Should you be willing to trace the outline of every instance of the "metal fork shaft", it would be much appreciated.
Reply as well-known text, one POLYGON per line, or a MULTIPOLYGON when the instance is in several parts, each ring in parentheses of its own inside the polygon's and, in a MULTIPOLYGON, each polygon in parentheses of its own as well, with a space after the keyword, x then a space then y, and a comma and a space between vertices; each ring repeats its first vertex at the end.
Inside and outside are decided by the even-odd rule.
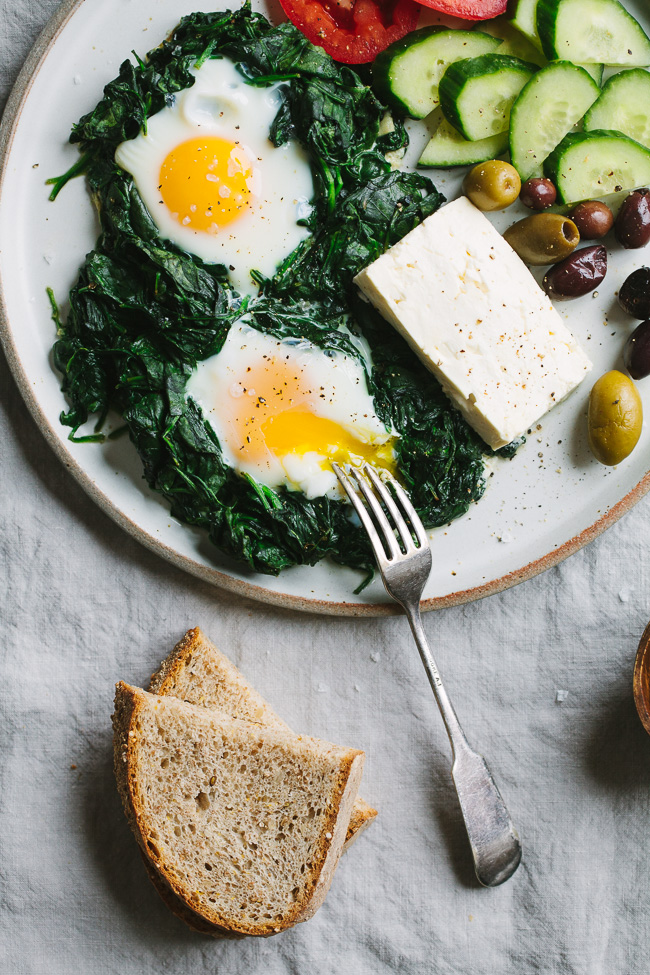
POLYGON ((453 756, 452 773, 472 851, 477 879, 484 886, 495 887, 506 881, 516 871, 521 859, 521 845, 506 807, 484 759, 469 746, 430 650, 423 628, 418 602, 402 602, 417 646, 450 740, 453 756))
POLYGON ((451 702, 444 687, 441 676, 431 652, 424 631, 419 606, 403 603, 416 644, 447 731, 452 748, 454 759, 461 746, 469 747, 468 743, 451 702))
POLYGON ((393 496, 369 465, 353 474, 368 508, 358 497, 350 479, 337 464, 332 466, 369 537, 386 590, 405 610, 424 666, 447 730, 453 753, 452 773, 472 850, 477 878, 483 886, 494 887, 506 881, 516 870, 521 859, 521 847, 509 815, 484 759, 470 748, 444 686, 426 639, 420 615, 420 599, 431 569, 431 553, 426 532, 410 500, 398 482, 391 481, 393 496), (408 518, 416 536, 415 540, 403 517, 408 518), (397 534, 396 538, 386 513, 391 516, 397 534))

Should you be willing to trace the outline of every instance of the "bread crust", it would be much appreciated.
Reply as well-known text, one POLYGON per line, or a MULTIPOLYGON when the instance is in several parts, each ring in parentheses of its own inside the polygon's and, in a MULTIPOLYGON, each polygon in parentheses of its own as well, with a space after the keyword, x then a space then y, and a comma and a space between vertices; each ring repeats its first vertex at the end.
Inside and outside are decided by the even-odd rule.
MULTIPOLYGON (((220 939, 240 940, 246 936, 212 924, 207 921, 193 910, 171 889, 157 869, 151 863, 140 846, 139 851, 149 879, 157 891, 164 903, 173 913, 177 917, 195 932, 220 939)), ((260 935, 263 937, 271 935, 260 935)))
MULTIPOLYGON (((243 675, 231 662, 203 633, 200 628, 196 627, 187 631, 150 679, 149 691, 164 696, 168 695, 184 699, 182 692, 185 682, 185 673, 193 657, 203 654, 209 654, 223 672, 229 683, 237 687, 244 700, 246 714, 236 714, 235 717, 247 717, 272 727, 279 727, 292 731, 278 716, 260 694, 252 688, 243 675)), ((348 850, 377 815, 377 811, 360 797, 355 800, 343 850, 348 850)))
MULTIPOLYGON (((264 699, 249 683, 235 666, 197 627, 188 631, 174 648, 155 673, 151 677, 148 691, 164 696, 171 696, 207 707, 212 705, 187 694, 187 675, 191 662, 195 658, 207 657, 214 665, 215 669, 236 700, 234 717, 257 721, 265 725, 293 733, 287 724, 278 716, 264 699)), ((227 707, 218 706, 218 710, 228 711, 227 707)))
MULTIPOLYGON (((115 711, 113 716, 114 736, 114 761, 117 784, 127 818, 142 852, 150 874, 152 869, 157 873, 159 882, 154 882, 160 894, 178 916, 196 930, 216 936, 272 935, 311 917, 323 901, 328 889, 342 849, 354 799, 359 785, 363 763, 363 753, 353 749, 338 750, 340 766, 330 810, 321 827, 318 845, 314 852, 311 882, 301 891, 301 896, 280 920, 252 924, 224 916, 193 897, 177 876, 171 864, 166 862, 151 835, 138 776, 138 736, 137 725, 139 712, 150 706, 150 694, 120 682, 116 686, 115 711)), ((255 728, 259 735, 272 741, 279 738, 294 740, 295 736, 273 729, 268 729, 224 715, 224 721, 255 728)), ((200 719, 204 719, 206 709, 178 701, 167 701, 167 706, 194 710, 200 719)), ((217 721, 218 712, 213 712, 217 721)))

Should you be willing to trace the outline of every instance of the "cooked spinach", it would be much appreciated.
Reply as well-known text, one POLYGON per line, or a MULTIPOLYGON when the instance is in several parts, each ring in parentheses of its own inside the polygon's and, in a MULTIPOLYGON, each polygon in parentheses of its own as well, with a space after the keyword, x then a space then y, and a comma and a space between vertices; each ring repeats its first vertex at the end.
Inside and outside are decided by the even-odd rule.
POLYGON ((98 416, 94 433, 78 439, 102 439, 101 427, 109 408, 120 412, 142 460, 147 481, 167 498, 176 517, 205 529, 217 547, 257 571, 275 574, 291 564, 312 564, 326 556, 370 574, 374 562, 364 532, 350 521, 348 507, 342 502, 266 486, 234 472, 225 462, 216 435, 184 388, 197 362, 219 351, 232 324, 245 316, 257 329, 281 337, 304 337, 326 349, 340 349, 362 358, 350 334, 366 337, 374 354, 368 383, 380 417, 398 432, 398 465, 426 525, 440 525, 462 514, 484 492, 482 443, 444 396, 438 384, 394 330, 354 292, 353 276, 445 202, 427 177, 391 170, 384 153, 405 146, 407 137, 399 121, 390 135, 378 135, 385 109, 353 70, 335 63, 288 23, 275 27, 246 7, 236 12, 197 13, 183 19, 169 39, 136 64, 125 60, 116 79, 106 86, 102 101, 75 126, 70 140, 82 150, 79 163, 54 183, 53 198, 71 176, 85 173, 100 213, 101 234, 71 293, 67 321, 59 323, 54 355, 71 408, 60 417, 74 438, 90 416, 98 416), (308 223, 310 234, 269 279, 253 274, 261 289, 255 298, 243 298, 232 290, 226 268, 204 263, 161 238, 130 177, 113 163, 116 145, 137 135, 148 119, 194 81, 189 69, 208 57, 229 56, 250 84, 282 83, 282 103, 269 136, 276 145, 297 138, 310 153, 316 193, 308 223))

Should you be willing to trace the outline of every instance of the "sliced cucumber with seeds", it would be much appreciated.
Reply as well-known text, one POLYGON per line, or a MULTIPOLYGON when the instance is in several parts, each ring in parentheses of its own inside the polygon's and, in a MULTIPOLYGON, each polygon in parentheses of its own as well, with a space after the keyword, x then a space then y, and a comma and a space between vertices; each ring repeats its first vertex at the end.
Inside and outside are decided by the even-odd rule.
POLYGON ((615 75, 607 81, 599 97, 586 114, 584 121, 584 130, 591 131, 597 129, 617 130, 645 146, 650 148, 650 73, 640 68, 636 68, 615 75))
POLYGON ((492 20, 481 23, 481 31, 501 40, 500 44, 493 53, 515 57, 521 60, 535 64, 541 67, 547 63, 538 40, 535 42, 515 27, 505 15, 492 20))
POLYGON ((555 61, 540 70, 528 81, 513 105, 510 120, 510 146, 511 160, 523 181, 535 175, 540 175, 543 162, 549 154, 582 117, 600 95, 600 88, 585 70, 567 61, 555 61))
POLYGON ((572 133, 566 136, 544 162, 544 174, 555 183, 558 193, 558 202, 567 204, 600 197, 612 193, 617 193, 650 183, 650 150, 619 132, 606 130, 572 133))
POLYGON ((439 108, 438 113, 438 125, 431 139, 425 148, 418 162, 418 167, 429 168, 444 168, 463 165, 472 165, 496 158, 508 150, 508 136, 506 132, 481 140, 475 141, 466 140, 444 117, 439 108))
MULTIPOLYGON (((538 0, 533 0, 532 6, 525 8, 528 12, 524 18, 525 29, 519 28, 515 21, 503 16, 481 24, 481 31, 502 38, 502 43, 494 53, 510 55, 543 67, 548 63, 542 51, 541 43, 535 27, 535 17, 538 0)), ((602 83, 604 64, 589 64, 579 65, 585 69, 600 87, 602 83)), ((513 12, 516 16, 518 8, 513 12)))
POLYGON ((535 45, 539 44, 536 25, 536 13, 538 0, 514 0, 508 15, 514 27, 531 40, 535 45))
POLYGON ((574 63, 603 63, 607 65, 629 67, 650 65, 650 40, 638 23, 617 0, 538 0, 536 20, 538 32, 544 53, 549 60, 558 58, 570 60, 574 63))
POLYGON ((536 65, 503 55, 486 54, 475 58, 458 61, 450 66, 440 80, 439 91, 441 107, 446 118, 465 138, 471 141, 481 140, 506 131, 509 126, 511 106, 522 88, 537 69, 536 65))
POLYGON ((373 86, 380 98, 414 118, 424 118, 439 105, 438 86, 440 79, 450 64, 461 59, 471 58, 495 50, 500 44, 496 38, 478 31, 452 30, 439 27, 427 27, 413 32, 391 45, 376 58, 372 66, 373 86))
POLYGON ((582 67, 589 74, 599 87, 602 85, 604 70, 604 64, 596 63, 584 64, 578 66, 582 67))

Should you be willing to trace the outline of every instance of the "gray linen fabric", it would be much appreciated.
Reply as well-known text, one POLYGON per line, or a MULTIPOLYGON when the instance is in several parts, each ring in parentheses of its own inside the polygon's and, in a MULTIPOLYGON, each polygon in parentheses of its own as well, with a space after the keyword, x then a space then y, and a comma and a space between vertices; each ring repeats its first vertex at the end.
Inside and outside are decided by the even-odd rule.
MULTIPOLYGON (((426 617, 426 628, 469 736, 487 754, 520 830, 525 851, 523 865, 511 883, 491 892, 477 887, 449 777, 449 749, 405 621, 356 621, 296 615, 243 601, 184 575, 132 541, 95 507, 45 446, 3 362, 0 368, 1 435, 2 679, 0 683, 0 971, 6 975, 178 975, 323 975, 327 973, 431 975, 647 975, 650 886, 647 881, 650 822, 650 742, 637 719, 630 690, 635 647, 650 613, 650 500, 645 500, 600 540, 547 574, 499 596, 426 617), (198 624, 226 652, 293 727, 366 750, 363 795, 381 811, 376 822, 343 859, 325 904, 312 921, 271 940, 220 943, 192 933, 168 913, 147 879, 120 807, 112 776, 110 715, 115 680, 143 683, 186 628, 198 624)), ((0 79, 3 99, 39 29, 56 6, 53 0, 3 0, 0 79)))

